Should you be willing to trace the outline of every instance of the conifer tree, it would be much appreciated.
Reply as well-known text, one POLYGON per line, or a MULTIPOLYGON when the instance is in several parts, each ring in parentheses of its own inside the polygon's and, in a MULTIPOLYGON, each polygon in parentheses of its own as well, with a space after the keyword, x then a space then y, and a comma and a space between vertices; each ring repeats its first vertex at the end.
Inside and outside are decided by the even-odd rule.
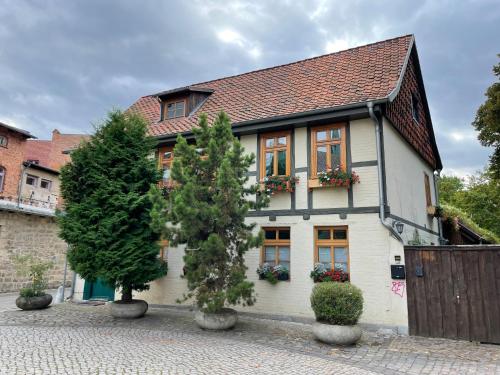
POLYGON ((99 127, 89 141, 84 143, 71 154, 72 161, 61 169, 61 186, 64 208, 58 219, 62 237, 70 246, 68 257, 70 266, 86 280, 93 281, 98 278, 113 287, 122 289, 122 301, 129 302, 132 298, 132 290, 144 290, 148 288, 147 283, 162 276, 167 272, 165 266, 158 258, 160 232, 152 228, 153 202, 160 193, 155 186, 159 180, 159 173, 152 155, 155 144, 152 138, 147 136, 147 126, 144 120, 136 115, 114 111, 109 114, 107 120, 99 127))
POLYGON ((238 139, 232 134, 230 119, 224 112, 220 112, 209 127, 206 115, 200 115, 199 127, 193 129, 196 143, 190 145, 183 136, 178 136, 175 148, 171 176, 176 186, 171 193, 167 218, 167 235, 173 245, 186 244, 185 265, 185 277, 188 283, 188 292, 184 295, 185 299, 194 297, 199 308, 208 313, 218 312, 225 306, 238 304, 251 305, 255 302, 253 283, 246 280, 246 267, 244 263, 244 254, 251 248, 258 247, 262 242, 262 234, 253 235, 254 224, 245 224, 245 218, 249 209, 261 207, 268 203, 267 197, 259 195, 257 185, 248 185, 247 171, 255 159, 254 154, 246 155, 238 139))

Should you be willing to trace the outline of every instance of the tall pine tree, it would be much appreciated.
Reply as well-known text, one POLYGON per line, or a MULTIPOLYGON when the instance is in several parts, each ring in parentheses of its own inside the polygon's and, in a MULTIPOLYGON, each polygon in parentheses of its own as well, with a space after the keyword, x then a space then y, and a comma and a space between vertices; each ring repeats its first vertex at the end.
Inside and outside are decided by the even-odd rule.
POLYGON ((122 289, 122 301, 130 301, 132 297, 132 290, 144 290, 148 288, 147 283, 162 276, 167 272, 165 266, 158 258, 160 233, 151 226, 153 211, 153 202, 160 191, 155 187, 160 177, 154 160, 151 156, 155 145, 153 139, 146 135, 147 125, 143 119, 135 115, 126 115, 118 110, 110 113, 104 124, 97 129, 95 135, 71 154, 73 160, 61 170, 61 188, 65 207, 63 212, 59 217, 61 236, 70 246, 68 257, 71 268, 87 280, 93 281, 98 278, 111 286, 122 289))
POLYGON ((238 304, 251 305, 255 302, 253 284, 246 280, 246 267, 244 263, 244 254, 251 248, 258 247, 262 242, 262 235, 253 235, 254 224, 245 224, 245 218, 249 209, 267 204, 268 198, 264 196, 256 200, 251 197, 259 197, 257 185, 248 185, 247 171, 255 159, 254 155, 245 155, 244 150, 239 141, 232 133, 230 119, 225 113, 221 111, 209 127, 206 115, 200 116, 199 127, 194 129, 195 144, 191 145, 182 137, 178 136, 174 152, 174 158, 171 176, 176 186, 170 195, 170 205, 167 216, 167 235, 173 245, 186 244, 185 265, 185 274, 188 284, 186 299, 194 297, 199 308, 208 313, 218 312, 225 306, 238 304))

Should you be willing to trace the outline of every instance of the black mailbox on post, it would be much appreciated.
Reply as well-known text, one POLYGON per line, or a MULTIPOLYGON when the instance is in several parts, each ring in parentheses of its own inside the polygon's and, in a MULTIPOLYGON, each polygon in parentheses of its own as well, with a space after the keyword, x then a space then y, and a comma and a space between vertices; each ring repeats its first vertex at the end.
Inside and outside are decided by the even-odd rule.
POLYGON ((403 265, 391 265, 391 278, 394 279, 405 279, 405 266, 403 265))

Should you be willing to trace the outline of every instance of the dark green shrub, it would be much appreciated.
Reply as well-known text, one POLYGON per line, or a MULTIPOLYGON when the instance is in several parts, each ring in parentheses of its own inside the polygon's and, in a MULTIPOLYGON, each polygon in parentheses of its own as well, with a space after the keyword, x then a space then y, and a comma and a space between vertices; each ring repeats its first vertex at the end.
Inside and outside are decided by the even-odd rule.
POLYGON ((363 298, 361 290, 355 286, 349 283, 328 282, 324 282, 315 285, 311 295, 311 306, 315 314, 317 321, 337 325, 352 325, 356 324, 363 310, 363 298))
POLYGON ((44 295, 46 293, 41 292, 37 292, 35 289, 28 287, 26 288, 22 288, 19 293, 20 296, 28 298, 40 296, 44 295))

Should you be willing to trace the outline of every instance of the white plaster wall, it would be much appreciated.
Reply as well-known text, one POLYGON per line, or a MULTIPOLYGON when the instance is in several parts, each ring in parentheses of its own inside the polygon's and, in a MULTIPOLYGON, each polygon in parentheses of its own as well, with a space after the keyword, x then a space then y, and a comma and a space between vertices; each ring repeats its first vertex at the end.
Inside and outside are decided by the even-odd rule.
POLYGON ((313 208, 329 208, 348 207, 348 192, 346 188, 332 187, 313 188, 312 196, 313 208))
POLYGON ((252 152, 255 156, 255 162, 250 166, 249 171, 256 171, 257 145, 257 137, 256 133, 251 135, 244 135, 240 137, 240 142, 243 147, 244 147, 246 155, 247 154, 251 154, 252 152))
MULTIPOLYGON (((435 193, 433 181, 433 170, 403 138, 399 134, 393 127, 388 120, 384 118, 383 122, 384 144, 387 192, 388 203, 393 214, 425 227, 433 230, 434 232, 438 232, 438 227, 437 220, 428 216, 426 210, 426 200, 424 178, 424 172, 429 175, 432 200, 433 204, 436 204, 435 193)), ((421 237, 428 243, 438 243, 438 237, 423 230, 418 230, 421 237)), ((415 229, 409 225, 405 225, 403 237, 406 241, 413 239, 415 229)))
POLYGON ((352 169, 359 175, 360 182, 352 186, 353 192, 353 203, 354 207, 362 207, 379 206, 378 174, 377 166, 369 166, 367 167, 357 167, 352 169))
MULTIPOLYGON (((391 239, 387 230, 381 226, 377 214, 353 214, 342 220, 336 215, 313 215, 310 220, 304 221, 301 216, 278 216, 276 222, 269 222, 267 217, 249 218, 248 222, 257 222, 259 226, 289 226, 291 230, 291 280, 273 285, 264 280, 259 280, 255 271, 260 262, 260 249, 253 249, 246 254, 246 263, 248 267, 248 278, 255 283, 257 302, 254 306, 240 309, 247 311, 307 317, 314 317, 309 303, 309 297, 314 284, 309 276, 314 264, 313 239, 315 225, 349 225, 349 246, 352 283, 362 289, 365 302, 365 308, 360 322, 374 324, 407 327, 406 292, 402 297, 391 291, 390 266, 395 254, 404 257, 402 244, 391 239)), ((182 258, 184 250, 173 248, 168 251, 169 272, 167 276, 151 283, 151 290, 137 294, 137 298, 142 298, 153 304, 175 304, 177 299, 181 297, 186 290, 186 282, 179 277, 182 272, 183 262, 182 258)))
POLYGON ((307 167, 307 162, 308 158, 307 151, 308 148, 307 143, 307 127, 304 127, 295 129, 294 141, 295 143, 295 168, 300 168, 307 167))
POLYGON ((296 172, 296 176, 299 177, 299 181, 296 185, 295 198, 296 209, 307 209, 308 202, 307 204, 308 191, 307 172, 296 172))
POLYGON ((375 132, 373 121, 369 118, 356 120, 350 122, 351 148, 351 162, 357 162, 377 160, 375 132))

